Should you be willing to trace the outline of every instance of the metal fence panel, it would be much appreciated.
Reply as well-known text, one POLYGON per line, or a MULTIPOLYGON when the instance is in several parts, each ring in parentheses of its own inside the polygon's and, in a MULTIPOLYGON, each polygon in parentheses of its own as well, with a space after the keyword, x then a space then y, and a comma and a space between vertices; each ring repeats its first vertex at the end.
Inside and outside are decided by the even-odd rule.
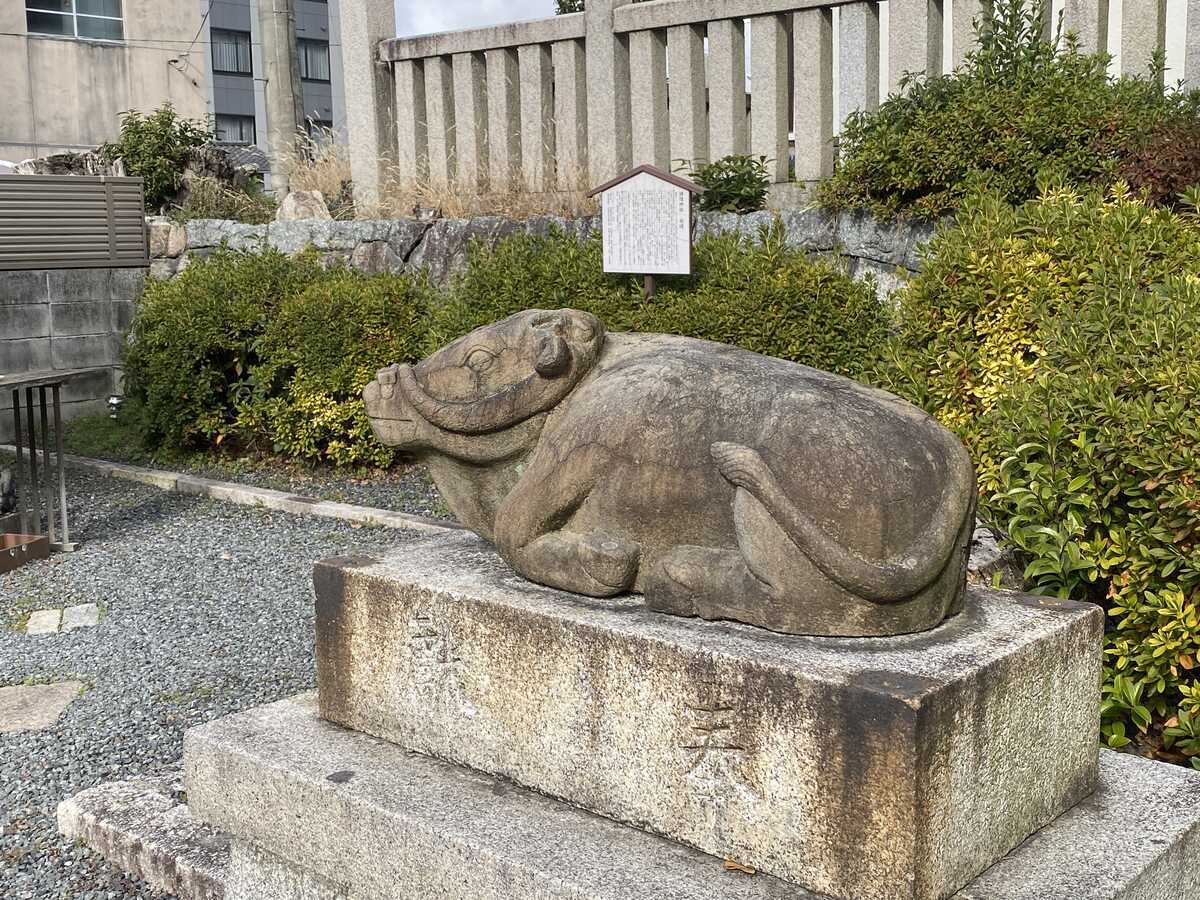
POLYGON ((149 263, 142 179, 129 177, 0 175, 0 270, 35 269, 148 267, 149 263))

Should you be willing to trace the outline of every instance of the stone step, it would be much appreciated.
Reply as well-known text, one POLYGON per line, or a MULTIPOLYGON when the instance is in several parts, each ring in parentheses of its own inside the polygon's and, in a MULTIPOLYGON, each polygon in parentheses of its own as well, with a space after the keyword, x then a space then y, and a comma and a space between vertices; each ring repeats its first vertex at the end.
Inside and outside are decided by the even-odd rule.
MULTIPOLYGON (((191 813, 232 835, 233 855, 225 886, 226 900, 426 900, 437 897, 479 900, 712 900, 821 900, 816 895, 772 877, 728 871, 721 860, 550 799, 507 782, 403 750, 397 746, 320 721, 311 698, 297 698, 243 712, 188 731, 184 754, 191 813)), ((956 900, 1200 900, 1200 773, 1102 750, 1099 787, 1092 796, 1042 830, 954 896, 956 900)), ((137 830, 126 842, 157 843, 137 830)))
POLYGON ((430 539, 384 559, 346 558, 315 568, 318 687, 323 718, 423 753, 508 779, 621 822, 634 824, 716 855, 727 855, 816 892, 856 900, 924 900, 948 896, 1092 790, 1096 780, 1102 611, 1093 606, 971 588, 963 612, 930 633, 867 639, 780 636, 750 626, 685 619, 647 612, 639 598, 597 600, 543 588, 519 578, 477 537, 460 534, 430 539))

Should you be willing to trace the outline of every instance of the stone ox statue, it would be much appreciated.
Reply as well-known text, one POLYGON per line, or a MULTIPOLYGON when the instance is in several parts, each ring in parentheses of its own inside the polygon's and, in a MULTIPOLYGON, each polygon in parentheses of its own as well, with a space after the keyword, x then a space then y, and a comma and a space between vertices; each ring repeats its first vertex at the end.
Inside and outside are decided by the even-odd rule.
POLYGON ((962 599, 976 485, 970 459, 959 441, 927 415, 895 396, 828 373, 724 345, 670 335, 606 332, 600 321, 586 312, 529 310, 476 330, 415 365, 384 368, 363 392, 366 408, 377 437, 424 460, 455 517, 493 544, 516 572, 544 585, 601 598, 629 591, 644 593, 649 609, 678 615, 734 620, 788 633, 859 636, 907 633, 931 628, 956 611, 962 599))

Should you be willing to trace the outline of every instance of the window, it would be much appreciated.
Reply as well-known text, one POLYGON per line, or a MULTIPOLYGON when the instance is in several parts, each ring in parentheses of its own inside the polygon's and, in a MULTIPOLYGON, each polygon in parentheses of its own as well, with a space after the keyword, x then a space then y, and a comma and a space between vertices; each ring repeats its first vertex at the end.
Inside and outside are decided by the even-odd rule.
POLYGON ((118 41, 123 39, 121 0, 25 0, 28 33, 88 39, 118 41))
POLYGON ((254 144, 256 140, 255 120, 253 116, 217 114, 215 118, 217 141, 240 144, 254 144))
POLYGON ((329 50, 329 42, 307 39, 298 39, 298 51, 301 79, 326 82, 330 81, 329 50))
POLYGON ((217 29, 211 30, 213 72, 228 74, 252 74, 250 35, 248 32, 217 29))

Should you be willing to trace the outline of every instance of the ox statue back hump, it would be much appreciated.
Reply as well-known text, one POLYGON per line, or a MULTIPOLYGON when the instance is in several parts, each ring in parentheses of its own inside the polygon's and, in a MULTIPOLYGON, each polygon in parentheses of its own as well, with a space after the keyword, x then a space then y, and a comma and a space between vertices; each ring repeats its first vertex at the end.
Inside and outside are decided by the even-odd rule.
POLYGON ((929 629, 957 610, 964 588, 969 538, 974 524, 975 478, 968 455, 957 439, 926 414, 896 397, 839 376, 732 347, 678 336, 606 332, 595 316, 576 310, 530 310, 470 333, 416 365, 385 368, 363 392, 368 414, 379 439, 423 459, 456 518, 492 542, 517 573, 545 585, 601 598, 635 590, 658 612, 744 622, 782 632, 829 635, 889 635, 929 629))

